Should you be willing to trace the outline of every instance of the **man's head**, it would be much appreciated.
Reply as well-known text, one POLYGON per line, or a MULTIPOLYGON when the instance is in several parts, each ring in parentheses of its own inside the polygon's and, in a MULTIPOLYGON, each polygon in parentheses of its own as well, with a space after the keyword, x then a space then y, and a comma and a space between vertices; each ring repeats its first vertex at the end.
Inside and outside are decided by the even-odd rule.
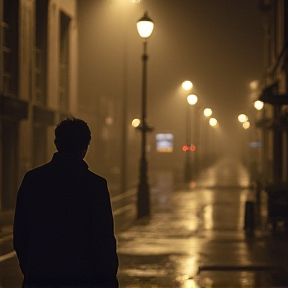
POLYGON ((61 122, 55 129, 55 138, 54 142, 58 151, 61 152, 73 154, 78 154, 84 152, 83 158, 90 142, 91 138, 91 132, 87 123, 82 120, 73 117, 69 117, 61 122))

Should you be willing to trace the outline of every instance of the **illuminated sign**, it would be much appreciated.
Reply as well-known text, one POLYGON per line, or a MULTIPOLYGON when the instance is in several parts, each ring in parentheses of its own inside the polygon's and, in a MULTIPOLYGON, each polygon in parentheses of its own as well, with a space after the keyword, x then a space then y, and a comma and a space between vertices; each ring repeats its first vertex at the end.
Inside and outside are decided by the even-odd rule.
POLYGON ((173 134, 169 133, 158 133, 160 134, 156 134, 156 151, 159 152, 164 152, 168 153, 173 151, 173 142, 174 138, 173 134))
POLYGON ((253 148, 261 147, 262 145, 261 141, 256 141, 258 142, 250 142, 250 147, 253 148))

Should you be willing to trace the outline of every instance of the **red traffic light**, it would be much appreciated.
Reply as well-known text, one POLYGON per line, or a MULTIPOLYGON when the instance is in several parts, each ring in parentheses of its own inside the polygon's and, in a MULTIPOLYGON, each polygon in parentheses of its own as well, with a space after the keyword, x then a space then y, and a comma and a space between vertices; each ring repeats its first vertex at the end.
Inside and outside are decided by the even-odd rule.
POLYGON ((196 150, 196 146, 193 144, 189 145, 186 145, 182 146, 182 151, 186 152, 187 151, 195 152, 194 151, 196 150))

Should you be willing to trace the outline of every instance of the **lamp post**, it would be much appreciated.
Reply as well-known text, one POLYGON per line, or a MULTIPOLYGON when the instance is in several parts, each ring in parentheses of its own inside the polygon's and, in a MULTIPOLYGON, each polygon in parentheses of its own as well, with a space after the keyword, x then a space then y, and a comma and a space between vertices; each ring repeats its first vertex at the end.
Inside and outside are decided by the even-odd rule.
MULTIPOLYGON (((186 149, 186 153, 185 172, 185 182, 188 183, 192 180, 192 167, 191 156, 191 152, 194 152, 195 148, 195 145, 192 145, 191 140, 191 121, 191 107, 189 106, 192 106, 196 104, 198 100, 198 98, 195 94, 191 94, 187 96, 187 104, 186 125, 186 146, 190 149, 186 149)), ((195 114, 194 117, 195 119, 195 114)))
POLYGON ((209 143, 208 139, 209 135, 209 131, 206 125, 209 118, 212 114, 212 109, 210 108, 204 108, 203 111, 202 121, 201 122, 202 126, 200 130, 201 131, 200 138, 200 159, 201 159, 200 163, 202 163, 202 167, 201 167, 200 168, 200 172, 203 166, 204 167, 206 167, 208 163, 208 159, 209 159, 207 151, 209 151, 209 147, 208 143, 209 143))
POLYGON ((137 25, 137 29, 139 34, 144 40, 143 45, 144 51, 142 57, 143 66, 142 67, 142 92, 141 115, 141 120, 139 129, 141 132, 141 147, 140 170, 140 174, 138 187, 137 198, 137 219, 150 215, 150 194, 148 182, 147 171, 146 146, 146 133, 152 130, 147 123, 146 115, 147 101, 147 64, 148 56, 146 51, 147 49, 147 40, 151 35, 153 31, 154 25, 153 21, 149 18, 147 12, 145 12, 144 16, 138 20, 137 25))
POLYGON ((267 137, 267 131, 266 127, 262 124, 265 120, 266 116, 266 111, 264 102, 258 100, 254 102, 254 108, 258 111, 256 117, 258 124, 257 126, 255 120, 255 125, 259 130, 260 134, 258 139, 258 132, 256 129, 256 137, 259 147, 257 155, 257 158, 259 170, 258 180, 264 182, 266 178, 267 172, 267 166, 269 165, 265 165, 265 160, 267 156, 266 149, 268 140, 267 137))
POLYGON ((241 155, 241 157, 243 162, 246 167, 247 165, 247 158, 248 158, 246 154, 246 150, 247 142, 245 138, 246 134, 244 131, 246 130, 247 124, 245 124, 249 119, 247 115, 242 113, 238 115, 238 121, 243 125, 241 126, 245 129, 241 132, 242 136, 242 145, 240 146, 241 150, 240 149, 241 155))
POLYGON ((211 141, 210 139, 212 146, 211 144, 212 149, 211 150, 211 154, 212 164, 214 163, 217 158, 216 155, 216 150, 217 152, 216 148, 217 144, 216 146, 215 136, 215 128, 218 124, 218 123, 217 119, 212 117, 212 118, 209 119, 209 124, 212 128, 211 133, 211 141))

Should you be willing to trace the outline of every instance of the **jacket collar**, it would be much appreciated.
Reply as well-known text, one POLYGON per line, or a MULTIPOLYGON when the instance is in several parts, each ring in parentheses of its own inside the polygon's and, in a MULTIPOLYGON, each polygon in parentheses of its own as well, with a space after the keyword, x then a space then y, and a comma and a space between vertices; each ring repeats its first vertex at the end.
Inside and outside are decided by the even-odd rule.
POLYGON ((53 155, 51 163, 61 166, 66 166, 73 167, 74 170, 77 166, 77 168, 88 169, 89 166, 88 165, 83 159, 80 159, 76 157, 72 154, 60 152, 57 152, 53 155))

